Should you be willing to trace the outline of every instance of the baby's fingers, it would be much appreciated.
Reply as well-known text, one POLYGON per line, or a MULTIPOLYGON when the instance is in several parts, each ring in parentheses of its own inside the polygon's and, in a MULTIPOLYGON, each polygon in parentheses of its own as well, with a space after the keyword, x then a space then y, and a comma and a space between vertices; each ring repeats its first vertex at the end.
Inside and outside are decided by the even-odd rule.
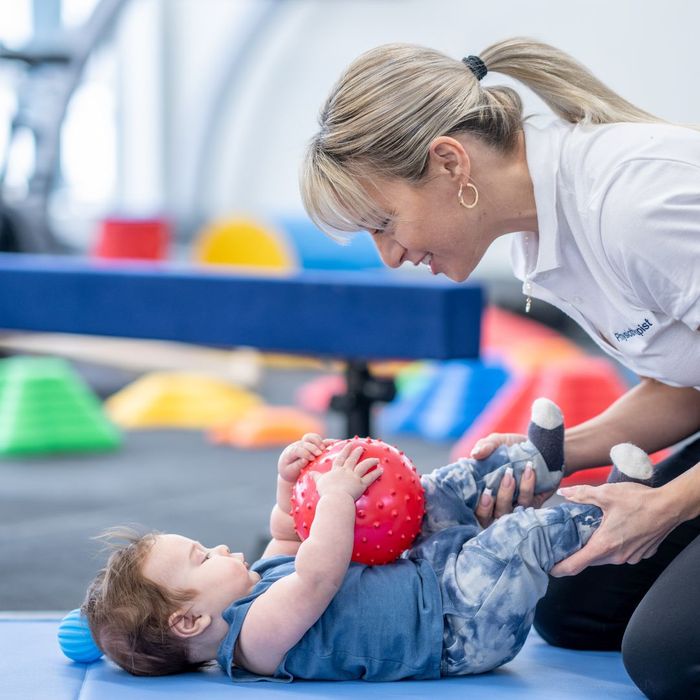
POLYGON ((355 473, 361 477, 368 473, 367 472, 378 464, 380 460, 377 458, 368 458, 359 463, 355 468, 355 473))
POLYGON ((378 479, 380 478, 383 473, 382 467, 377 467, 376 469, 365 474, 361 478, 362 483, 366 489, 368 487, 378 479))
POLYGON ((310 460, 322 454, 323 450, 312 443, 302 443, 297 454, 306 458, 310 460))
POLYGON ((309 450, 311 450, 314 454, 318 456, 325 449, 325 445, 323 443, 323 438, 315 433, 307 433, 301 440, 301 444, 309 450))
MULTIPOLYGON (((360 446, 355 446, 355 447, 346 458, 339 462, 338 466, 344 467, 351 470, 354 470, 360 459, 364 451, 364 448, 360 446)), ((344 450, 340 453, 341 455, 346 451, 344 450)))
POLYGON ((345 463, 348 458, 353 447, 352 443, 347 443, 342 449, 335 457, 333 463, 333 467, 341 466, 345 463))
POLYGON ((292 457, 305 460, 306 462, 310 461, 320 454, 320 450, 316 455, 316 448, 310 445, 305 445, 301 443, 297 445, 292 453, 292 457))
POLYGON ((294 471, 298 469, 300 471, 307 464, 309 460, 303 458, 299 458, 289 463, 288 470, 294 471))

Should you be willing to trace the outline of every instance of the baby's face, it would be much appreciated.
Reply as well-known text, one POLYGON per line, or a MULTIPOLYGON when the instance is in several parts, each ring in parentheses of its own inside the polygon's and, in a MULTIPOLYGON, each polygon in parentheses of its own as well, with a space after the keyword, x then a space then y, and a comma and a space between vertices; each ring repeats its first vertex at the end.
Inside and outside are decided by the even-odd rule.
POLYGON ((192 590, 196 592, 195 597, 192 602, 200 613, 205 612, 213 617, 217 617, 234 601, 248 594, 260 579, 258 574, 250 571, 242 553, 231 553, 226 545, 219 545, 210 549, 191 539, 175 534, 165 534, 156 536, 154 543, 143 564, 142 572, 147 578, 169 590, 192 590))

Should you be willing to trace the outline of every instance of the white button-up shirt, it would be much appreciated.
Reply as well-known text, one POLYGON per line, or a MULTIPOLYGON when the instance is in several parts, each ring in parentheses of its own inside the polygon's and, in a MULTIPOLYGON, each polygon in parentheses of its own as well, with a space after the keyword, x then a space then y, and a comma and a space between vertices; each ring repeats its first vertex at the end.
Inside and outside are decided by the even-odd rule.
POLYGON ((531 297, 551 303, 573 318, 603 350, 641 376, 654 378, 669 385, 700 387, 700 132, 672 125, 627 123, 592 126, 574 125, 558 120, 542 129, 525 123, 526 158, 533 182, 539 231, 514 235, 511 259, 515 275, 524 282, 523 291, 531 297))

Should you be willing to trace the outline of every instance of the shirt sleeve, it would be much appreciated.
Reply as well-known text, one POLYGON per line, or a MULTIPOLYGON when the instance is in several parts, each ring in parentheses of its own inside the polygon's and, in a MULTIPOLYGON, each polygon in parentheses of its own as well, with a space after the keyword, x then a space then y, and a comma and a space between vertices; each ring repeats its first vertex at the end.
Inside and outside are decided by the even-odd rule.
POLYGON ((700 167, 684 162, 654 159, 639 159, 625 163, 609 181, 609 185, 601 201, 600 224, 602 243, 610 264, 641 305, 655 311, 660 311, 697 331, 700 327, 700 167))

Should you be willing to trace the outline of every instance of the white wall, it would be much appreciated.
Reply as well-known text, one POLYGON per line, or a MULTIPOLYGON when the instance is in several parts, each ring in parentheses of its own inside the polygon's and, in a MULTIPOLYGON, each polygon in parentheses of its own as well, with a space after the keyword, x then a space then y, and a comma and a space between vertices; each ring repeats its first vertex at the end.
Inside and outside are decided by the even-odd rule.
MULTIPOLYGON (((341 70, 361 52, 382 42, 407 41, 433 46, 457 58, 480 50, 491 43, 508 36, 524 35, 550 42, 574 55, 614 89, 639 106, 670 120, 700 122, 700 91, 697 80, 700 51, 696 28, 700 25, 700 4, 689 0, 667 0, 661 3, 644 0, 589 0, 585 4, 550 0, 480 0, 294 0, 280 3, 281 24, 261 40, 243 84, 224 102, 221 131, 201 182, 192 183, 196 145, 211 87, 219 79, 225 57, 236 45, 250 13, 260 9, 261 0, 254 3, 237 0, 167 0, 177 29, 171 49, 171 101, 165 111, 170 117, 169 162, 177 165, 171 173, 170 191, 174 206, 188 206, 195 191, 198 205, 211 216, 243 210, 261 215, 302 211, 297 188, 297 168, 306 142, 315 130, 318 109, 341 70)), ((488 75, 485 84, 503 82, 498 75, 488 75)), ((540 105, 534 97, 526 97, 526 108, 540 105)))

